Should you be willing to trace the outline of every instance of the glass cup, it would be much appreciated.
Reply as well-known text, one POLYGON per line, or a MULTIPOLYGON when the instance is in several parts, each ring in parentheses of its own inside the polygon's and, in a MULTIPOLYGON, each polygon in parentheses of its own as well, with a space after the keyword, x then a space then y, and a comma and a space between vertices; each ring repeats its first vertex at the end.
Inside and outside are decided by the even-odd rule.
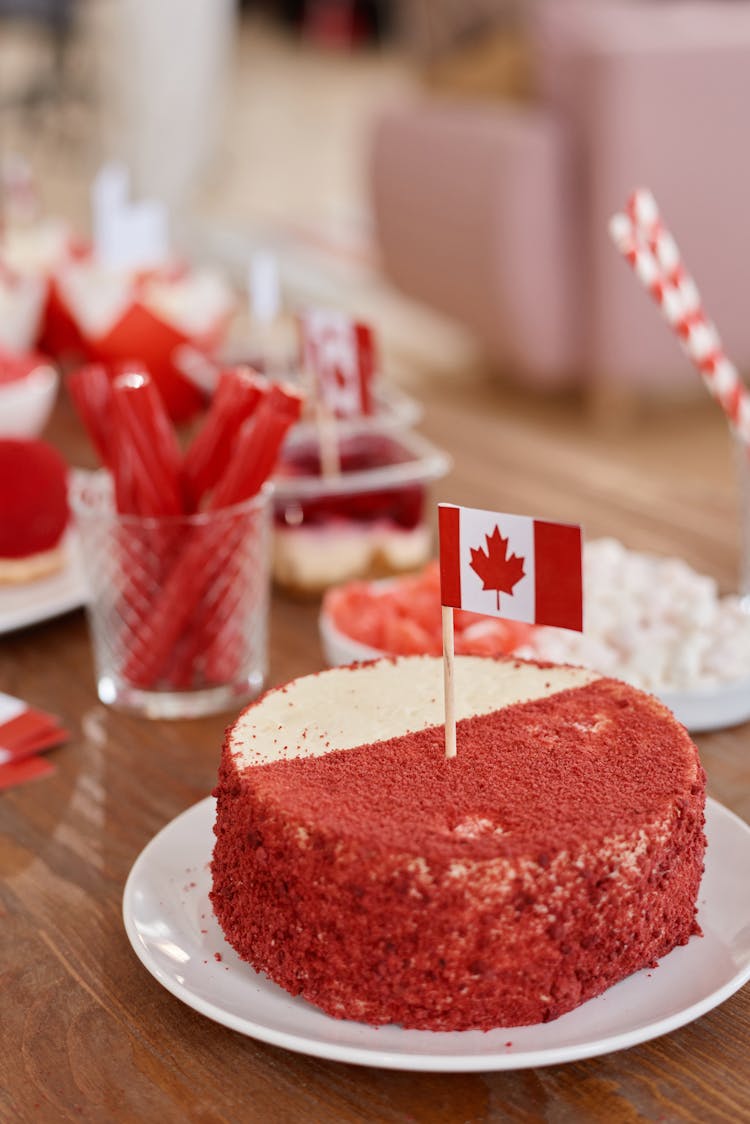
POLYGON ((270 572, 270 490, 267 486, 256 497, 230 508, 184 516, 145 517, 118 514, 114 507, 111 478, 104 472, 79 476, 74 482, 72 498, 82 565, 89 588, 87 612, 92 637, 98 695, 102 702, 156 718, 194 717, 233 708, 260 692, 266 676, 270 572))

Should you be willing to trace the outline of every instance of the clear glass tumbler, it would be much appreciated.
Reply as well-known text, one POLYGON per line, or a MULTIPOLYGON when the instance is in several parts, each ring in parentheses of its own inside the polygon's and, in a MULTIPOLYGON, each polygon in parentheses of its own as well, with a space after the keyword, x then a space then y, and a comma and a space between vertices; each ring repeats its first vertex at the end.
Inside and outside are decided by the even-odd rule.
POLYGON ((144 517, 118 514, 114 508, 111 479, 105 472, 76 479, 72 497, 82 564, 89 587, 87 610, 93 645, 98 694, 100 701, 156 718, 195 717, 232 708, 260 692, 266 676, 270 572, 270 488, 234 507, 186 516, 144 517))

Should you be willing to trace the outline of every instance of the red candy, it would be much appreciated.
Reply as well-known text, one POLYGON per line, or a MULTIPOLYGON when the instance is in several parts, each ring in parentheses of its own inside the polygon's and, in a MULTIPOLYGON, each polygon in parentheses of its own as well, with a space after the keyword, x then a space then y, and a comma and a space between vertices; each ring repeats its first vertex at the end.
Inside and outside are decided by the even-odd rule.
POLYGON ((75 404, 93 442, 113 476, 117 512, 142 517, 146 521, 128 520, 118 526, 117 549, 124 554, 123 572, 129 575, 127 588, 122 591, 122 618, 132 621, 123 660, 123 675, 130 683, 149 690, 166 681, 171 687, 188 689, 200 673, 209 684, 230 677, 242 655, 244 639, 233 618, 233 583, 225 581, 221 589, 225 604, 218 610, 216 600, 220 570, 239 559, 247 520, 238 512, 221 513, 257 494, 270 474, 287 431, 299 418, 304 397, 295 389, 281 384, 265 384, 249 371, 225 370, 205 424, 184 458, 155 380, 140 368, 111 377, 104 365, 92 364, 70 376, 69 387, 75 404), (198 509, 214 512, 214 518, 187 523, 177 519, 198 509), (148 560, 147 588, 142 587, 144 558, 148 560))
MULTIPOLYGON (((352 582, 330 591, 325 597, 324 606, 336 628, 351 639, 390 655, 442 655, 442 627, 439 568, 438 562, 431 562, 418 574, 392 580, 386 583, 352 582)), ((533 625, 458 610, 454 612, 455 648, 457 654, 491 656, 510 655, 532 637, 533 625)))
POLYGON ((21 558, 53 549, 61 539, 69 518, 67 491, 67 464, 52 446, 40 440, 0 439, 0 558, 21 558))

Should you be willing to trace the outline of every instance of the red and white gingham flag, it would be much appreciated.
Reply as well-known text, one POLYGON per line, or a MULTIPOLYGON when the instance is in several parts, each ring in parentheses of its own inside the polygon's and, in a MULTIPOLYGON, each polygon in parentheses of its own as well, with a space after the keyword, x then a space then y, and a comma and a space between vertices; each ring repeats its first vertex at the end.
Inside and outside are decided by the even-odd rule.
POLYGON ((314 380, 317 400, 334 416, 341 418, 372 414, 372 382, 375 364, 374 336, 371 328, 366 324, 353 320, 342 311, 327 309, 311 309, 301 314, 299 322, 300 326, 303 368, 314 380))
POLYGON ((521 621, 582 631, 582 534, 579 526, 546 521, 524 516, 439 504, 441 599, 444 606, 521 621))

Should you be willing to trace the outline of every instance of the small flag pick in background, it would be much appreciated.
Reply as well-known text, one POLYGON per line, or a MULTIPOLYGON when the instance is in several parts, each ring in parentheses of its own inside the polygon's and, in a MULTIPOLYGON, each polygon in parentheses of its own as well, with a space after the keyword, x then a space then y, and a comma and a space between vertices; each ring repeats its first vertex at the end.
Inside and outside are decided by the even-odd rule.
POLYGON ((446 757, 456 755, 454 676, 453 610, 457 608, 508 619, 582 631, 583 600, 582 587, 582 535, 580 526, 537 519, 532 517, 440 504, 438 509, 439 524, 446 723, 446 757))
POLYGON ((342 418, 371 414, 373 409, 372 384, 375 368, 374 334, 368 325, 354 320, 340 310, 324 309, 310 309, 300 315, 300 326, 303 368, 313 380, 316 400, 335 417, 342 418))
POLYGON ((69 734, 52 715, 28 706, 23 700, 0 692, 0 791, 53 772, 55 766, 39 756, 41 752, 63 743, 69 738, 69 734))
POLYGON ((352 418, 371 414, 373 409, 372 386, 375 368, 374 335, 368 326, 354 320, 342 311, 333 309, 310 309, 300 314, 298 320, 300 337, 302 370, 309 382, 310 399, 314 406, 323 476, 330 479, 339 476, 341 471, 339 450, 335 419, 352 418))

